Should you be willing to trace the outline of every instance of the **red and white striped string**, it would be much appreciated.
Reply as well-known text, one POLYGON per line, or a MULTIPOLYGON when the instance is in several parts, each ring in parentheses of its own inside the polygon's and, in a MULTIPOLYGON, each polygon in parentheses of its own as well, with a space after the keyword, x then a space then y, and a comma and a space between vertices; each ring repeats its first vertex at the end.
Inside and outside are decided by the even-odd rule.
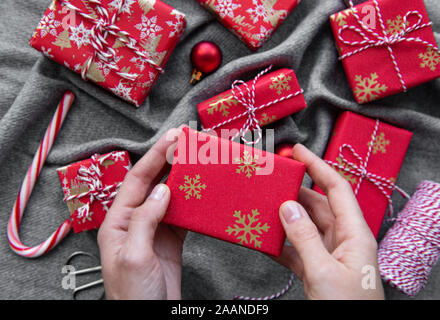
POLYGON ((64 200, 66 202, 71 200, 89 197, 89 200, 87 204, 77 209, 77 214, 79 219, 90 219, 90 206, 94 201, 95 199, 105 206, 109 205, 113 200, 116 197, 118 188, 122 185, 122 182, 105 186, 103 184, 101 179, 102 175, 101 168, 105 160, 114 156, 111 152, 103 156, 96 154, 91 157, 92 162, 89 167, 81 166, 78 172, 78 180, 84 182, 88 187, 88 191, 78 194, 65 197, 64 200))
POLYGON ((73 5, 68 0, 59 0, 61 4, 78 14, 87 19, 94 24, 91 30, 91 34, 89 38, 91 44, 95 50, 93 55, 87 61, 86 67, 82 69, 82 79, 87 80, 87 73, 92 63, 96 57, 105 64, 106 67, 115 71, 118 75, 127 80, 134 81, 138 78, 139 74, 133 73, 120 72, 114 61, 116 54, 115 50, 109 45, 106 39, 108 34, 112 35, 130 49, 140 58, 159 72, 163 73, 163 69, 149 57, 147 51, 141 51, 137 41, 127 32, 119 28, 115 23, 125 4, 125 0, 119 0, 117 10, 111 17, 106 8, 102 6, 101 0, 88 0, 88 2, 95 4, 99 17, 96 18, 73 5))
POLYGON ((373 0, 374 6, 378 16, 382 31, 382 35, 379 34, 362 22, 353 4, 352 0, 348 0, 349 6, 353 15, 362 29, 356 27, 351 25, 343 25, 338 31, 338 38, 345 44, 350 46, 359 47, 359 48, 340 56, 339 59, 341 60, 373 47, 379 47, 386 46, 395 70, 401 84, 403 90, 407 92, 407 86, 399 66, 396 59, 392 45, 405 41, 410 42, 420 43, 432 49, 440 54, 439 48, 435 45, 423 40, 419 37, 408 37, 409 34, 415 31, 432 25, 432 22, 424 23, 422 25, 423 17, 418 11, 410 11, 406 13, 403 19, 400 33, 389 35, 386 32, 385 26, 380 7, 377 0, 373 0), (342 33, 348 29, 356 33, 364 39, 361 41, 348 41, 343 38, 342 33), (408 20, 411 15, 414 15, 418 17, 418 21, 410 27, 408 20), (370 34, 370 38, 366 35, 370 34))
POLYGON ((256 144, 262 139, 262 131, 256 116, 257 111, 283 101, 297 96, 303 93, 302 89, 298 90, 297 92, 286 95, 259 106, 255 106, 255 98, 256 84, 259 78, 272 69, 273 65, 271 65, 259 73, 257 75, 253 80, 250 86, 242 80, 235 80, 231 86, 232 96, 246 108, 244 112, 219 123, 212 127, 208 128, 203 128, 203 131, 207 132, 212 131, 236 120, 242 118, 247 118, 245 123, 241 129, 231 139, 233 140, 239 136, 240 136, 244 143, 251 145, 256 144), (257 130, 258 134, 258 138, 254 141, 249 141, 244 137, 250 130, 257 130), (246 91, 244 92, 240 86, 243 86, 246 91))
POLYGON ((379 127, 381 121, 377 120, 368 146, 369 146, 365 160, 361 158, 352 146, 348 144, 341 145, 339 149, 339 156, 342 160, 342 164, 328 160, 324 160, 329 164, 355 176, 360 177, 354 191, 355 195, 357 196, 361 185, 364 179, 368 181, 377 187, 385 197, 387 199, 389 207, 389 214, 393 215, 393 206, 391 197, 386 189, 398 191, 404 198, 409 199, 409 195, 403 190, 397 186, 391 180, 376 174, 368 172, 367 168, 379 127), (344 150, 350 151, 351 155, 358 160, 357 164, 347 160, 344 155, 344 150))
POLYGON ((238 295, 233 297, 233 300, 241 300, 260 301, 271 300, 276 299, 282 296, 289 290, 292 285, 295 278, 295 275, 292 273, 287 284, 283 289, 276 293, 268 296, 260 297, 256 297, 242 296, 238 295))
POLYGON ((22 184, 11 213, 8 225, 7 233, 10 246, 15 253, 24 257, 33 258, 38 257, 49 251, 59 243, 69 232, 71 228, 71 223, 68 218, 60 225, 58 229, 54 232, 43 242, 39 245, 30 247, 23 244, 20 239, 19 234, 20 223, 30 196, 35 184, 57 135, 74 100, 74 93, 67 91, 64 95, 58 106, 41 143, 35 155, 22 184))
POLYGON ((379 246, 378 254, 379 268, 380 273, 383 279, 392 286, 397 288, 407 295, 412 296, 416 295, 425 285, 432 269, 440 257, 440 184, 429 181, 422 181, 417 188, 414 194, 403 209, 395 219, 395 223, 388 231, 379 246))

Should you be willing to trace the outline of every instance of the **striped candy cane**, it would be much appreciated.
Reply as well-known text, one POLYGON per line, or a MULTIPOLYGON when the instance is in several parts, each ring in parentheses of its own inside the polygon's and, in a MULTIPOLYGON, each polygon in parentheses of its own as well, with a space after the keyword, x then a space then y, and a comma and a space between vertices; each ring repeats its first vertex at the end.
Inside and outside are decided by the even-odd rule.
POLYGON ((28 170, 19 192, 11 213, 7 231, 9 244, 14 252, 24 257, 31 258, 39 257, 49 251, 54 247, 67 235, 71 228, 71 222, 67 218, 53 234, 47 239, 39 245, 32 247, 25 246, 20 240, 19 235, 19 226, 32 191, 50 150, 70 108, 75 98, 72 92, 67 90, 58 106, 41 143, 34 157, 31 165, 28 170))

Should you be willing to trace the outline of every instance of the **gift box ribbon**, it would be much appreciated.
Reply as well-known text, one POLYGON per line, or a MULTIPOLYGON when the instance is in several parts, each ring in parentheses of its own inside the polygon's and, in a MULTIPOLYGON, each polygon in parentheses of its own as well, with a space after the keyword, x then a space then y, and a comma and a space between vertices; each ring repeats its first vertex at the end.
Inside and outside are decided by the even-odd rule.
POLYGON ((97 153, 91 157, 92 164, 88 167, 81 166, 78 172, 78 180, 86 183, 89 190, 80 194, 68 196, 64 198, 65 202, 86 197, 89 197, 89 202, 83 206, 75 210, 73 214, 78 219, 85 221, 86 220, 91 221, 91 215, 90 206, 94 201, 95 199, 105 206, 113 201, 113 200, 117 194, 117 189, 121 186, 122 182, 117 183, 105 186, 104 187, 101 178, 102 174, 101 169, 104 161, 111 157, 115 157, 113 152, 101 157, 97 153))
POLYGON ((407 12, 402 21, 402 31, 396 34, 391 35, 387 35, 385 31, 385 26, 379 5, 377 0, 373 0, 374 5, 383 31, 383 35, 380 35, 364 24, 361 20, 354 7, 352 0, 349 0, 349 5, 356 20, 363 30, 351 25, 345 25, 338 30, 338 38, 345 44, 350 46, 359 47, 355 50, 342 55, 338 58, 341 60, 373 47, 381 47, 386 46, 398 77, 402 87, 403 91, 407 92, 407 86, 396 59, 392 46, 393 45, 404 41, 409 42, 414 42, 423 44, 440 54, 440 51, 438 47, 418 37, 408 37, 409 34, 415 31, 432 25, 432 21, 422 24, 423 16, 417 11, 411 11, 407 12), (342 32, 348 29, 363 37, 363 41, 348 41, 342 36, 342 32), (412 15, 418 16, 418 21, 410 27, 407 19, 412 15), (374 39, 371 39, 366 35, 368 34, 374 39))
POLYGON ((250 145, 258 143, 262 137, 262 131, 256 116, 256 111, 265 108, 296 96, 303 93, 302 89, 281 97, 259 106, 255 106, 255 98, 256 84, 259 78, 271 70, 274 65, 271 65, 259 73, 257 75, 253 80, 250 86, 242 80, 235 80, 231 86, 232 96, 246 108, 244 112, 209 128, 203 128, 203 131, 208 132, 216 129, 226 124, 241 118, 247 117, 247 120, 237 134, 232 137, 232 141, 239 136, 246 144, 250 145), (258 134, 258 138, 254 141, 248 141, 245 137, 246 133, 252 130, 257 130, 258 134))
POLYGON ((115 23, 119 15, 122 11, 126 0, 119 0, 116 12, 111 17, 106 8, 101 5, 101 0, 88 0, 88 2, 95 4, 98 17, 96 19, 88 13, 83 11, 72 4, 67 0, 60 0, 60 3, 94 24, 91 30, 89 39, 91 44, 95 50, 93 55, 87 61, 87 63, 81 74, 82 78, 86 80, 87 72, 93 62, 97 57, 108 68, 115 71, 121 77, 130 81, 135 81, 140 74, 132 73, 120 72, 114 61, 117 52, 110 46, 106 40, 109 33, 113 36, 131 50, 141 59, 159 72, 163 72, 162 68, 148 57, 146 53, 140 50, 135 39, 127 32, 120 29, 115 23))
POLYGON ((355 195, 357 196, 361 185, 364 180, 368 181, 377 187, 386 198, 389 206, 389 214, 393 215, 393 208, 391 196, 387 193, 386 189, 397 190, 404 198, 409 199, 409 195, 403 190, 397 186, 394 182, 389 179, 367 171, 367 167, 372 151, 373 146, 376 139, 378 129, 380 124, 380 120, 376 120, 375 127, 370 140, 367 154, 365 160, 359 155, 351 145, 347 144, 341 145, 339 149, 339 156, 342 160, 342 164, 327 160, 325 160, 327 163, 344 171, 357 176, 359 180, 354 191, 355 195), (358 160, 358 164, 348 161, 344 155, 344 150, 348 150, 354 158, 358 160))

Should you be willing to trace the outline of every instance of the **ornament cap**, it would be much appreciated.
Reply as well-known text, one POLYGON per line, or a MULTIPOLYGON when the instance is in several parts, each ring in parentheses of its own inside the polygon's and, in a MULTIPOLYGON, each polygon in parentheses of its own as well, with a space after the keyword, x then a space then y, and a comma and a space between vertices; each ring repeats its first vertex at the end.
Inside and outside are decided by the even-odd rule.
POLYGON ((194 85, 200 81, 203 76, 203 73, 198 70, 195 68, 194 68, 191 76, 190 83, 190 84, 194 85))

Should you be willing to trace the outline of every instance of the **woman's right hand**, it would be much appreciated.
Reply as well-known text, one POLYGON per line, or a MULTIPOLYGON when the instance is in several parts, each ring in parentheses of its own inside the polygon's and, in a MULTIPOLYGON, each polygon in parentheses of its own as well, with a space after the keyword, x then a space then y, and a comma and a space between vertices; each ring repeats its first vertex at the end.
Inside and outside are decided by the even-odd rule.
POLYGON ((384 299, 384 293, 378 270, 377 253, 377 243, 364 218, 350 184, 321 159, 302 145, 298 144, 293 149, 293 157, 306 165, 307 171, 311 178, 324 192, 326 196, 306 188, 301 188, 298 201, 286 201, 280 208, 280 217, 288 239, 293 246, 284 246, 281 256, 276 260, 293 271, 303 282, 306 297, 310 299, 384 299))

